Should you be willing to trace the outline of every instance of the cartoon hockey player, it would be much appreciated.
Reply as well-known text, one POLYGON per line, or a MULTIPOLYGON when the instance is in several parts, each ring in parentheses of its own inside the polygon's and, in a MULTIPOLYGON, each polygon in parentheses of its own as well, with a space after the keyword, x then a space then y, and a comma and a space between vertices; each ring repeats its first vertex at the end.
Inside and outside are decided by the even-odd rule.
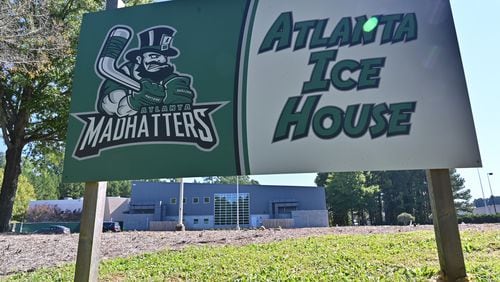
POLYGON ((174 65, 168 60, 179 55, 179 51, 171 46, 175 30, 167 26, 157 26, 140 32, 138 36, 140 44, 139 48, 128 51, 125 56, 126 61, 120 68, 116 68, 116 63, 130 37, 131 31, 126 27, 119 27, 111 31, 103 46, 100 57, 97 62, 97 68, 99 72, 105 79, 100 87, 97 108, 99 112, 109 115, 115 115, 119 117, 135 115, 144 108, 178 104, 192 104, 195 97, 195 91, 191 85, 191 77, 177 73, 174 65))

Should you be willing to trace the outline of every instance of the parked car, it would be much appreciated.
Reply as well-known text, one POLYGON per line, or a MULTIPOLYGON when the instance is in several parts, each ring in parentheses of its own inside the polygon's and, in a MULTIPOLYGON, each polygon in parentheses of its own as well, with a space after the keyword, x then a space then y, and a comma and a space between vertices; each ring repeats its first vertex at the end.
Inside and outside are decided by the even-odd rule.
POLYGON ((103 230, 101 231, 105 232, 109 231, 116 232, 120 232, 121 230, 121 228, 118 222, 113 222, 109 221, 111 222, 103 222, 103 230))
POLYGON ((64 226, 58 225, 50 225, 52 226, 45 227, 37 230, 32 233, 34 234, 70 234, 71 232, 69 228, 64 226))

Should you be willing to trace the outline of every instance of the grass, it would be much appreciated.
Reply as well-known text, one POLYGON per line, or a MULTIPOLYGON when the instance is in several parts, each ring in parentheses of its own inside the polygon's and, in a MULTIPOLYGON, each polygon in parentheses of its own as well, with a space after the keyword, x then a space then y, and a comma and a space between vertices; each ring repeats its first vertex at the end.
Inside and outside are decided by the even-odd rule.
MULTIPOLYGON (((190 247, 180 251, 165 251, 126 258, 107 260, 100 264, 99 281, 280 281, 424 281, 437 276, 439 269, 434 234, 430 231, 408 233, 363 235, 334 235, 312 238, 293 239, 274 243, 249 245, 240 247, 229 246, 219 247, 190 247)), ((468 273, 472 281, 500 281, 500 232, 496 231, 482 232, 466 231, 461 233, 463 249, 468 273)), ((22 273, 9 277, 6 281, 72 281, 74 273, 74 265, 67 265, 62 267, 39 270, 31 273, 22 273)))

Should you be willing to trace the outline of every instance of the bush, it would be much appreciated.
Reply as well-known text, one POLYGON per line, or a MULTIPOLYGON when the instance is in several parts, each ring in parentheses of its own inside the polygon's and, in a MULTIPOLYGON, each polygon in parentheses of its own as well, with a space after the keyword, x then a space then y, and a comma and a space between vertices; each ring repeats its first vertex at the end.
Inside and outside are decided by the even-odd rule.
POLYGON ((500 213, 496 213, 498 214, 475 214, 477 215, 472 214, 462 215, 458 216, 458 222, 461 223, 471 223, 475 224, 486 223, 500 223, 500 213))
POLYGON ((408 213, 404 212, 397 216, 397 222, 400 224, 404 225, 408 225, 415 221, 415 217, 408 213))

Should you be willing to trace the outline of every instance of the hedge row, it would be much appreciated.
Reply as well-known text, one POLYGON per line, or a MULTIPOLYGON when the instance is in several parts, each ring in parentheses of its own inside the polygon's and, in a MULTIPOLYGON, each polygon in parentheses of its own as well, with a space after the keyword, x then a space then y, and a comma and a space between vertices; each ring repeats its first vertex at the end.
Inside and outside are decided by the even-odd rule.
POLYGON ((466 215, 462 215, 458 216, 458 222, 460 223, 464 222, 465 223, 500 223, 500 213, 495 213, 497 214, 482 214, 472 215, 474 214, 466 215))

